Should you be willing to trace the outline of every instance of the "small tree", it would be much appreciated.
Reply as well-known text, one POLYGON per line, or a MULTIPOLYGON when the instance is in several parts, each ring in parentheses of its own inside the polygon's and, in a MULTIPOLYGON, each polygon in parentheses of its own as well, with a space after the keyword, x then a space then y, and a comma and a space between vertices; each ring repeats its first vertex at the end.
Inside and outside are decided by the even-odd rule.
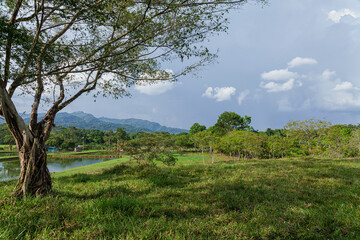
POLYGON ((175 148, 176 150, 175 139, 168 133, 161 132, 159 133, 142 133, 140 137, 136 139, 140 147, 138 149, 138 162, 144 162, 150 164, 155 161, 159 161, 169 166, 171 165, 175 165, 177 159, 174 154, 175 148))
POLYGON ((218 135, 224 135, 229 132, 233 130, 250 130, 251 128, 250 124, 251 122, 251 117, 247 116, 242 117, 234 112, 226 112, 225 110, 225 112, 220 115, 219 115, 218 119, 216 123, 212 129, 212 131, 218 135))
POLYGON ((205 159, 204 154, 205 148, 206 150, 209 146, 210 139, 212 138, 212 135, 210 131, 201 131, 197 133, 192 137, 194 137, 194 141, 195 145, 199 147, 201 149, 203 161, 203 164, 205 164, 205 159))
POLYGON ((206 126, 204 125, 200 125, 199 123, 195 123, 190 127, 190 131, 189 131, 191 135, 195 135, 196 133, 206 130, 206 126))

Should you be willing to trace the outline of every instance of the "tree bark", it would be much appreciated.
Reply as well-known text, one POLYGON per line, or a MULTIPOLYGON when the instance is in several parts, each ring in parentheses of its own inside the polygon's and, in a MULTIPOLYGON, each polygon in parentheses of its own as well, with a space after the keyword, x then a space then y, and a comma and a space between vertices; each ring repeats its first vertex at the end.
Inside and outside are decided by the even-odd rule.
POLYGON ((212 164, 214 164, 214 154, 212 149, 210 145, 210 152, 212 159, 212 164))
MULTIPOLYGON (((54 115, 47 123, 46 127, 48 131, 44 131, 44 123, 33 124, 28 127, 18 113, 15 106, 4 88, 0 87, 0 96, 1 114, 4 118, 9 128, 9 129, 15 140, 20 161, 20 175, 16 186, 11 196, 20 197, 24 197, 27 195, 44 195, 51 192, 52 187, 50 174, 47 168, 47 158, 45 144, 51 129, 53 123, 54 115)), ((33 117, 32 120, 36 120, 33 117)))
POLYGON ((47 167, 47 156, 46 152, 45 143, 40 141, 36 138, 30 143, 24 143, 19 150, 20 168, 20 174, 19 179, 15 188, 12 195, 16 197, 20 197, 28 195, 34 195, 36 196, 50 194, 52 190, 52 186, 50 173, 47 167))
POLYGON ((203 164, 205 165, 204 151, 204 148, 202 148, 202 152, 203 164))

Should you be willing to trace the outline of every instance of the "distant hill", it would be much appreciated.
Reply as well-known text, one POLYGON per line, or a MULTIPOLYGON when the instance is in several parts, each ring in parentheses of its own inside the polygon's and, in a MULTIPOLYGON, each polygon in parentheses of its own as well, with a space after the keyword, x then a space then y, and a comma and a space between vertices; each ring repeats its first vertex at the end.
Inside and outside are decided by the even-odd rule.
MULTIPOLYGON (((85 113, 80 111, 78 112, 70 113, 64 112, 58 113, 55 120, 55 124, 59 126, 68 127, 72 126, 81 129, 96 129, 104 131, 109 130, 115 131, 118 128, 125 128, 125 131, 129 133, 144 132, 152 132, 161 131, 168 132, 173 134, 177 134, 183 132, 189 132, 185 129, 174 128, 163 126, 158 123, 145 120, 132 118, 128 119, 116 119, 101 117, 102 118, 97 118, 91 114, 85 113)), ((30 119, 30 114, 24 114, 22 116, 27 123, 30 119)), ((43 117, 45 114, 39 114, 39 117, 43 117)))

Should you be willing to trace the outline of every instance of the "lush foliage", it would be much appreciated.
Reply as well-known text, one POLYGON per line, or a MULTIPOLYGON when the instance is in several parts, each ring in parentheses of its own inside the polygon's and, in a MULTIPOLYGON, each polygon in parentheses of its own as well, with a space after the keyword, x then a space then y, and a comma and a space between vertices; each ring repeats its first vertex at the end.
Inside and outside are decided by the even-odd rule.
MULTIPOLYGON (((207 151, 211 154, 220 153, 239 159, 254 158, 277 158, 301 156, 320 157, 355 157, 360 156, 360 127, 352 125, 333 125, 327 121, 311 119, 303 121, 292 121, 285 125, 283 129, 268 129, 264 132, 254 131, 250 124, 251 117, 243 118, 236 114, 226 112, 220 116, 216 124, 208 128, 195 122, 190 129, 190 134, 184 132, 176 135, 164 132, 146 133, 141 132, 129 134, 119 127, 116 131, 107 131, 78 129, 73 127, 66 128, 60 127, 55 128, 47 143, 60 149, 71 149, 75 146, 85 144, 87 149, 106 149, 110 151, 115 151, 119 154, 130 154, 136 158, 153 159, 165 159, 174 152, 201 151, 204 155, 207 151), (223 122, 224 116, 231 116, 237 119, 243 119, 243 125, 239 125, 228 117, 227 122, 234 122, 219 130, 219 122, 223 122), (154 153, 162 153, 158 156, 154 153)), ((11 135, 4 125, 0 125, 0 144, 10 144, 12 139, 11 135)))
POLYGON ((121 153, 123 152, 130 155, 130 162, 133 156, 139 164, 154 164, 154 161, 160 161, 169 166, 171 165, 175 165, 177 159, 174 154, 177 149, 175 142, 175 138, 168 133, 162 132, 153 134, 149 133, 141 133, 137 134, 135 138, 127 142, 121 141, 117 143, 116 150, 121 153))
POLYGON ((220 135, 224 135, 229 132, 233 130, 251 130, 250 124, 251 122, 251 117, 247 116, 242 117, 234 112, 228 112, 226 111, 220 115, 219 116, 217 121, 212 130, 215 134, 220 135))
POLYGON ((208 151, 212 154, 215 152, 225 154, 238 159, 257 158, 277 158, 301 156, 320 157, 355 157, 360 156, 360 126, 348 125, 333 125, 327 121, 311 119, 302 121, 292 121, 285 125, 283 129, 277 129, 273 130, 269 128, 264 132, 254 131, 250 124, 252 118, 245 116, 244 118, 234 113, 224 112, 219 118, 216 124, 207 130, 197 132, 191 135, 195 145, 199 149, 203 152, 208 151))

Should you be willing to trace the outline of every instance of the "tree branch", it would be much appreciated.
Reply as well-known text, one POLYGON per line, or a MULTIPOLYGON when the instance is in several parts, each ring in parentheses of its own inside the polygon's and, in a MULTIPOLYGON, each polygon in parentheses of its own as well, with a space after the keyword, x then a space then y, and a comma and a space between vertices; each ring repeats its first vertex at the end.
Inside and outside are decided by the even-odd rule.
POLYGON ((11 52, 13 37, 13 29, 15 21, 19 11, 22 4, 22 0, 18 0, 13 11, 13 13, 10 19, 7 24, 9 26, 8 31, 8 35, 6 43, 6 53, 4 67, 4 79, 0 83, 5 90, 7 83, 9 79, 10 73, 10 66, 11 52))

